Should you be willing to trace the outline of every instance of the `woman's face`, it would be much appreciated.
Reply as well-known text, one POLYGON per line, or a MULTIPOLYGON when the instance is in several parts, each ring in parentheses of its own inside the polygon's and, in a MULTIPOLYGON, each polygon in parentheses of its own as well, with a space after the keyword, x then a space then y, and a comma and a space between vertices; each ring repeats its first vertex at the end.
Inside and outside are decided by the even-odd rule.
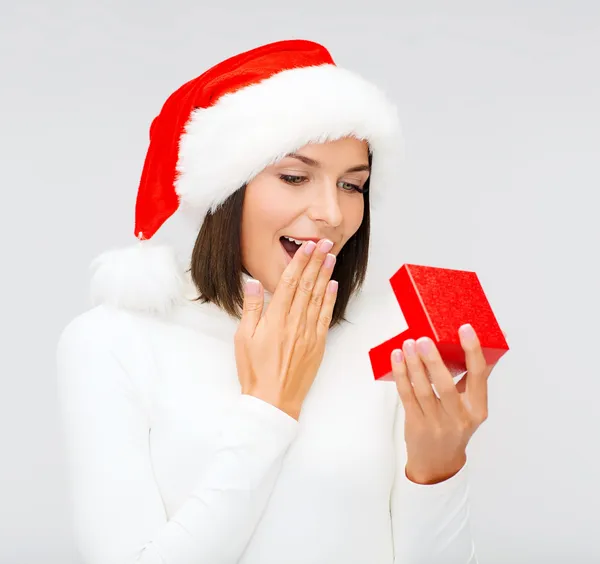
POLYGON ((273 292, 283 271, 295 252, 296 246, 287 237, 300 241, 327 238, 334 243, 331 253, 338 254, 340 250, 361 225, 364 208, 363 196, 357 189, 361 189, 369 177, 368 144, 351 137, 337 140, 320 144, 309 144, 264 170, 247 185, 242 213, 241 248, 243 266, 253 278, 259 279, 267 291, 273 292))

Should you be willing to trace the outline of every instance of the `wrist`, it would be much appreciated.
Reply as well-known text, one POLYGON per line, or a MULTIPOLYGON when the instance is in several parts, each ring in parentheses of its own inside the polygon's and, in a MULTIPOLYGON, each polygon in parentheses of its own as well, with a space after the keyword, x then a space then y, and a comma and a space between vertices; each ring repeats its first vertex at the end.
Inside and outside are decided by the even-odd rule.
POLYGON ((250 395, 274 406, 296 420, 298 421, 301 407, 295 402, 286 401, 282 396, 279 390, 265 389, 251 388, 247 390, 242 390, 242 394, 250 395))
POLYGON ((455 476, 463 468, 466 463, 466 454, 453 461, 434 467, 420 467, 411 463, 410 461, 406 463, 405 471, 406 477, 411 481, 417 484, 426 485, 431 485, 443 482, 455 476))

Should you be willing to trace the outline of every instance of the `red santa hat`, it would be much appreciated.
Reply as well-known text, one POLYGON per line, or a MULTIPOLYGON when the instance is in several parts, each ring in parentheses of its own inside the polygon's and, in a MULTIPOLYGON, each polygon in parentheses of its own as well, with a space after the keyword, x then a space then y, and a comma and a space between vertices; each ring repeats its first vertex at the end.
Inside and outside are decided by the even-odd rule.
POLYGON ((397 167, 401 140, 396 109, 379 88, 356 74, 337 66, 326 48, 312 41, 288 40, 265 45, 227 59, 182 86, 169 97, 150 126, 150 141, 137 194, 134 234, 140 242, 132 248, 104 253, 93 262, 92 301, 137 310, 164 312, 183 298, 184 273, 169 246, 151 244, 150 240, 169 217, 183 209, 198 219, 198 229, 206 213, 214 210, 232 194, 268 166, 304 145, 353 136, 368 142, 373 158, 370 185, 371 204, 376 206, 382 192, 394 189, 392 171, 397 167))

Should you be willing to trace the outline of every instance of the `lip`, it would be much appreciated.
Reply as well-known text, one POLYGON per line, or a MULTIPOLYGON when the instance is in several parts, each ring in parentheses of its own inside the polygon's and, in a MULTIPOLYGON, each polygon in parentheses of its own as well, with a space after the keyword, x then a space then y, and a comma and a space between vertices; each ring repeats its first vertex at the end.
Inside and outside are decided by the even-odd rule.
MULTIPOLYGON (((297 240, 302 241, 312 241, 316 244, 323 239, 327 237, 310 237, 306 238, 300 237, 296 237, 288 236, 297 240)), ((280 240, 280 246, 284 255, 285 259, 285 265, 289 264, 292 259, 287 252, 283 246, 280 240)), ((334 249, 336 245, 334 242, 334 249)), ((329 252, 333 252, 333 250, 329 252)))
POLYGON ((317 243, 321 240, 325 237, 296 237, 285 235, 282 237, 290 237, 297 240, 302 241, 314 241, 312 242, 317 243))
POLYGON ((283 245, 280 240, 279 243, 280 243, 280 247, 284 255, 285 265, 286 266, 290 263, 292 259, 283 246, 283 245))

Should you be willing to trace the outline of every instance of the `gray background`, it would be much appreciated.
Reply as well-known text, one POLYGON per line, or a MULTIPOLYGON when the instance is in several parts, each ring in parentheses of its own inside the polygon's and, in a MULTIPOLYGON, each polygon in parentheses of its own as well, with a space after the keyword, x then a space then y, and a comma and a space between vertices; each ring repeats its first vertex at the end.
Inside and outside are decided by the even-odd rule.
POLYGON ((388 238, 391 266, 407 262, 476 270, 512 347, 490 381, 490 418, 474 437, 470 448, 474 528, 481 564, 600 562, 598 539, 599 392, 598 349, 598 232, 600 131, 600 3, 590 1, 390 2, 341 3, 337 9, 322 1, 272 2, 100 2, 58 0, 53 2, 3 2, 0 12, 2 213, 0 240, 2 245, 2 360, 0 405, 0 563, 77 564, 71 535, 55 402, 54 348, 61 328, 87 306, 88 264, 104 248, 132 244, 134 198, 145 152, 149 124, 170 91, 225 57, 273 40, 304 37, 327 44, 339 64, 355 69, 387 88, 400 107, 407 146, 399 200, 392 210, 397 219, 388 238))

